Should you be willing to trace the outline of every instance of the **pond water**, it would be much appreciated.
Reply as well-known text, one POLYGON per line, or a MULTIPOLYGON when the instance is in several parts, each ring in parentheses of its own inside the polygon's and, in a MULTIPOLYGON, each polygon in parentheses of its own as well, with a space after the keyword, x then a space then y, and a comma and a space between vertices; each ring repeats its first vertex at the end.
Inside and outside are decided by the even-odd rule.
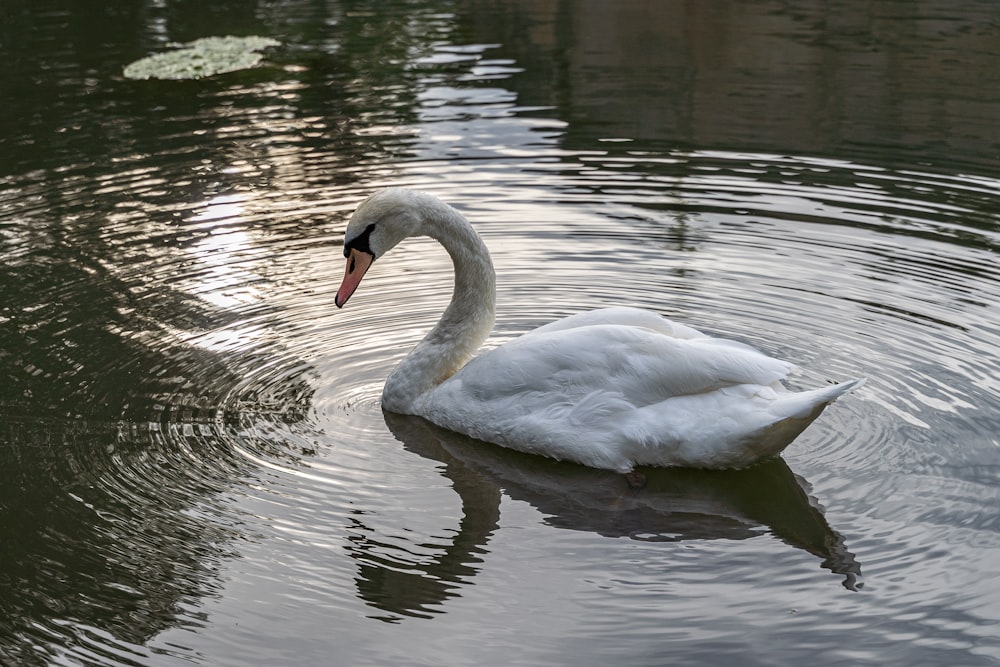
POLYGON ((411 1, 407 2, 10 0, 0 8, 0 381, 0 662, 6 665, 607 664, 1000 664, 1000 11, 993 2, 728 3, 411 1), (343 269, 342 234, 349 213, 370 192, 392 184, 430 191, 465 212, 491 248, 498 273, 498 321, 490 346, 565 314, 616 303, 644 307, 713 334, 740 340, 797 364, 794 389, 862 375, 870 382, 834 405, 778 459, 738 472, 650 471, 647 487, 634 491, 616 474, 519 455, 380 410, 384 376, 436 320, 449 296, 451 266, 433 242, 410 241, 374 268, 344 311, 332 307, 343 269), (195 81, 130 81, 123 66, 178 42, 226 34, 266 36, 283 43, 254 68, 195 81))

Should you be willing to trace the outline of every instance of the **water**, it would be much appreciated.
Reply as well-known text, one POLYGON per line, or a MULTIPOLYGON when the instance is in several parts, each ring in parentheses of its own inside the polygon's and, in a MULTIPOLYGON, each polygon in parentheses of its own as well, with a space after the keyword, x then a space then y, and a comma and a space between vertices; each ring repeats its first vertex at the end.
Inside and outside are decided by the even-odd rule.
POLYGON ((0 7, 0 257, 0 663, 21 665, 482 664, 993 664, 1000 662, 1000 267, 999 17, 992 3, 739 4, 394 2, 32 3, 14 1, 0 7), (865 374, 870 384, 834 405, 776 461, 740 472, 659 471, 636 493, 613 474, 536 459, 471 442, 414 420, 381 413, 378 401, 384 376, 435 321, 448 298, 451 269, 435 244, 413 240, 375 267, 345 310, 334 309, 346 215, 372 190, 388 184, 425 189, 456 205, 476 224, 494 254, 499 286, 496 344, 559 316, 614 303, 639 306, 796 362, 796 389, 865 374), (260 34, 283 41, 260 68, 201 81, 140 83, 122 78, 121 67, 166 45, 212 34, 260 34))

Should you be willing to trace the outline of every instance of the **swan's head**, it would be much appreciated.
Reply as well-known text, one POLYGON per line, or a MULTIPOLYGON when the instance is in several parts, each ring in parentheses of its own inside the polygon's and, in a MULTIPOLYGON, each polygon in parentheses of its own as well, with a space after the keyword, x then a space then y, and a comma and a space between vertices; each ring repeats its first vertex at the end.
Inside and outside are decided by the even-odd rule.
POLYGON ((423 221, 421 195, 405 189, 390 188, 376 192, 363 202, 352 215, 345 232, 344 249, 347 264, 344 278, 335 298, 337 308, 343 307, 355 290, 374 260, 382 256, 404 239, 421 233, 423 221))

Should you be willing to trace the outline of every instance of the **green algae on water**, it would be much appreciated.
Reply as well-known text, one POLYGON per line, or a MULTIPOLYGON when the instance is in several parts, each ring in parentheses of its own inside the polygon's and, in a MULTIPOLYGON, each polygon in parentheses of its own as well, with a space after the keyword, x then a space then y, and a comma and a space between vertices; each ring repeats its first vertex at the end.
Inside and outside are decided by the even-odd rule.
POLYGON ((231 36, 202 38, 182 45, 182 48, 145 57, 126 66, 122 74, 128 79, 165 79, 178 80, 203 78, 217 74, 250 68, 258 64, 264 56, 259 51, 265 48, 281 45, 278 40, 257 36, 237 37, 231 36))

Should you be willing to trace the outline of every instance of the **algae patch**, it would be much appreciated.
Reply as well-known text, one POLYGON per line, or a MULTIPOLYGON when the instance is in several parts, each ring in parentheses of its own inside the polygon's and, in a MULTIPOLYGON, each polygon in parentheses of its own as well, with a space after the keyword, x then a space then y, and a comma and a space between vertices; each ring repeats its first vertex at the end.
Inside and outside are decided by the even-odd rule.
POLYGON ((128 79, 168 79, 177 80, 202 78, 217 74, 245 69, 255 66, 264 58, 259 51, 267 47, 280 46, 280 41, 258 36, 239 37, 227 36, 221 37, 215 36, 202 38, 182 45, 179 49, 145 57, 126 66, 122 74, 128 79))

